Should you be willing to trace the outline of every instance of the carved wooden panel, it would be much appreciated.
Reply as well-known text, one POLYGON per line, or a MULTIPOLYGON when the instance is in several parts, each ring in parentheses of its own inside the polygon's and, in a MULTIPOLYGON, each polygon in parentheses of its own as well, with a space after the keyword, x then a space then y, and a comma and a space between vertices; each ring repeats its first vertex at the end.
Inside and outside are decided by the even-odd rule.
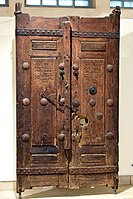
POLYGON ((81 154, 81 162, 84 163, 89 163, 87 165, 93 166, 92 165, 94 166, 95 165, 105 165, 105 159, 106 157, 103 153, 102 155, 100 154, 101 155, 95 154, 81 154))
POLYGON ((54 139, 56 136, 55 127, 56 123, 56 110, 55 106, 48 101, 47 97, 51 99, 56 105, 56 97, 55 76, 55 58, 45 58, 37 59, 39 58, 35 58, 31 60, 32 72, 32 77, 31 82, 32 80, 31 87, 32 91, 31 102, 32 106, 31 110, 32 124, 32 144, 35 145, 39 144, 39 145, 43 144, 48 145, 53 145, 54 143, 54 139), (45 99, 47 104, 43 104, 43 99, 45 99))
POLYGON ((57 50, 57 42, 55 41, 32 41, 32 49, 35 50, 57 50))
POLYGON ((106 49, 106 42, 92 42, 88 41, 90 42, 81 42, 81 51, 105 51, 106 49))
POLYGON ((83 78, 82 76, 81 87, 81 95, 83 99, 81 99, 81 117, 86 118, 87 118, 87 122, 82 126, 81 139, 81 145, 86 145, 91 144, 95 145, 104 143, 104 88, 104 59, 89 59, 85 58, 87 59, 81 59, 81 63, 83 78), (90 90, 92 86, 92 88, 96 88, 96 94, 90 94, 90 90), (92 106, 88 103, 92 100, 95 100, 96 102, 95 106, 92 106), (101 114, 101 117, 98 117, 98 114, 101 114))

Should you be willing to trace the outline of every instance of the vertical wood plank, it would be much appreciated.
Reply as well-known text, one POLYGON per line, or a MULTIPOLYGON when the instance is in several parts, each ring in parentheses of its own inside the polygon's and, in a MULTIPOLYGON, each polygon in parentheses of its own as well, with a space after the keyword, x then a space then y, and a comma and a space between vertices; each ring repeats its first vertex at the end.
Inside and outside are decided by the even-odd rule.
MULTIPOLYGON (((30 103, 28 105, 24 105, 24 98, 28 98, 30 102, 30 60, 29 51, 30 51, 29 46, 30 48, 29 41, 29 37, 16 36, 16 87, 16 91, 17 93, 16 98, 17 122, 17 168, 26 167, 28 167, 30 162, 30 145, 31 125, 31 116, 30 118, 31 108, 30 103), (26 61, 29 65, 29 69, 24 69, 23 65, 26 61), (26 142, 24 136, 26 135, 29 138, 26 142)), ((20 15, 16 15, 16 28, 23 27, 29 27, 30 22, 29 17, 29 15, 19 14, 20 15)), ((21 178, 18 174, 17 187, 18 192, 20 192, 25 186, 22 179, 21 178)))
MULTIPOLYGON (((79 38, 72 38, 72 60, 71 75, 71 79, 72 79, 71 83, 72 103, 73 103, 73 100, 77 99, 81 104, 81 72, 80 61, 79 57, 80 45, 79 38), (77 79, 73 74, 74 70, 74 65, 78 67, 78 72, 79 74, 77 79)), ((72 105, 72 111, 71 115, 72 123, 72 152, 71 150, 72 155, 72 159, 70 161, 69 165, 69 169, 71 169, 71 167, 78 167, 80 163, 80 156, 78 148, 79 148, 80 132, 80 118, 77 116, 80 115, 81 107, 81 106, 74 108, 73 104, 72 105)), ((69 187, 72 188, 79 188, 79 184, 78 175, 69 175, 69 187)), ((72 30, 73 31, 78 31, 79 25, 79 17, 75 16, 69 18, 72 30)))
POLYGON ((68 150, 69 149, 71 148, 71 107, 71 81, 70 68, 71 54, 70 56, 71 51, 70 40, 70 23, 69 21, 65 21, 63 24, 63 40, 64 54, 64 58, 65 76, 65 82, 66 88, 64 92, 65 104, 66 104, 65 111, 65 144, 64 148, 68 150))
MULTIPOLYGON (((106 86, 105 93, 105 129, 106 136, 107 156, 107 165, 118 165, 118 126, 119 98, 119 39, 109 39, 107 43, 107 59, 105 71, 105 88, 106 86), (108 71, 107 66, 108 68, 108 64, 113 66, 113 70, 112 71, 108 71), (113 105, 111 106, 108 105, 108 100, 110 99, 114 100, 113 101, 113 105), (109 138, 109 133, 112 133, 113 136, 109 138)), ((109 20, 109 31, 111 32, 118 31, 119 33, 120 19, 120 10, 114 10, 112 14, 110 15, 109 20)))
MULTIPOLYGON (((66 172, 68 169, 68 160, 65 151, 64 142, 64 138, 62 139, 59 138, 59 136, 65 134, 65 111, 64 106, 60 106, 60 103, 58 103, 57 115, 57 143, 60 149, 59 160, 59 165, 66 168, 66 172)), ((63 80, 61 76, 60 75, 60 64, 64 65, 64 70, 67 71, 66 70, 64 60, 64 37, 62 37, 59 41, 58 47, 60 51, 60 57, 58 57, 58 67, 56 72, 57 80, 57 102, 59 102, 60 98, 59 100, 60 97, 65 99, 65 103, 64 104, 66 103, 65 95, 66 85, 66 71, 63 78, 63 80)), ((64 175, 59 175, 59 180, 58 184, 59 188, 68 188, 68 172, 64 175)), ((62 28, 63 29, 65 21, 67 21, 67 19, 66 17, 62 17, 61 19, 60 17, 60 28, 62 28)))

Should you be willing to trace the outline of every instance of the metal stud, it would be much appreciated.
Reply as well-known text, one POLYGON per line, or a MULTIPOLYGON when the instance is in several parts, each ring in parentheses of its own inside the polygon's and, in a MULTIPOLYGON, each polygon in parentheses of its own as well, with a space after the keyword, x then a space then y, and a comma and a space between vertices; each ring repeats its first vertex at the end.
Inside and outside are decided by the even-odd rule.
POLYGON ((114 103, 113 99, 108 99, 107 101, 107 105, 110 107, 111 107, 115 104, 114 103))
POLYGON ((76 64, 73 65, 73 70, 78 70, 79 68, 80 67, 76 64))
POLYGON ((23 104, 23 105, 28 106, 30 104, 30 100, 27 98, 25 98, 22 100, 23 104))
POLYGON ((46 106, 48 104, 48 100, 46 98, 42 98, 40 102, 42 106, 46 106))
POLYGON ((65 134, 61 133, 60 135, 59 133, 58 139, 59 137, 59 141, 64 141, 65 137, 65 134))
POLYGON ((22 67, 24 70, 28 70, 29 68, 29 63, 25 62, 22 64, 22 67))
POLYGON ((91 106, 95 106, 96 104, 96 100, 95 99, 91 99, 89 102, 89 103, 91 106))
POLYGON ((61 98, 59 102, 59 105, 62 106, 65 104, 65 99, 63 98, 61 98))
POLYGON ((113 70, 113 65, 109 64, 107 66, 107 70, 108 72, 112 72, 113 70))
POLYGON ((97 93, 97 89, 96 86, 90 86, 89 91, 89 92, 91 95, 95 95, 97 93))
POLYGON ((112 140, 114 137, 114 136, 113 132, 108 132, 106 136, 106 137, 108 140, 112 140))
POLYGON ((79 68, 77 64, 74 64, 73 67, 73 74, 78 80, 79 71, 78 73, 79 68))
POLYGON ((64 68, 64 63, 60 63, 59 66, 59 70, 60 68, 59 74, 63 81, 64 77, 64 73, 65 75, 64 68))
POLYGON ((60 63, 59 65, 59 69, 62 70, 64 70, 64 63, 60 63))
POLYGON ((98 112, 96 113, 98 120, 101 120, 103 118, 103 114, 100 112, 98 112))
POLYGON ((72 103, 74 107, 79 107, 80 105, 80 101, 76 98, 75 98, 72 103))
POLYGON ((22 140, 25 142, 28 142, 30 138, 31 137, 27 134, 23 134, 22 136, 22 140))

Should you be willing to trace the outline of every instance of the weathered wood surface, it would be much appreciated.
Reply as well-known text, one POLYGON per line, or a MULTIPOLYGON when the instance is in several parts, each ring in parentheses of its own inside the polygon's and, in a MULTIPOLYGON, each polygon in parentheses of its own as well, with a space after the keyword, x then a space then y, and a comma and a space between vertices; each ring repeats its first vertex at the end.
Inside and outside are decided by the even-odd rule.
POLYGON ((64 17, 60 18, 31 17, 27 14, 23 14, 17 7, 16 18, 16 31, 17 71, 17 180, 17 190, 19 193, 26 188, 37 186, 53 185, 64 188, 78 188, 90 184, 108 184, 117 189, 118 161, 118 108, 119 78, 119 31, 120 11, 117 7, 109 17, 97 18, 64 17), (116 38, 109 33, 117 34, 116 38), (78 31, 78 36, 72 34, 78 31), (93 37, 89 36, 93 31, 93 37), (97 37, 98 33, 102 36, 97 37))

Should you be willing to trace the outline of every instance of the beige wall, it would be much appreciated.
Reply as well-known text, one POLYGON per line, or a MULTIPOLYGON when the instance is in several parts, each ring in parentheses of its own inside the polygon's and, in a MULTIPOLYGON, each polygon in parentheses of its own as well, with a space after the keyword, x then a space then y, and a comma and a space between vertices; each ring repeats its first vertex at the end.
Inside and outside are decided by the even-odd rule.
POLYGON ((0 71, 0 123, 0 181, 11 181, 15 179, 16 158, 15 151, 16 146, 15 129, 15 77, 14 73, 15 69, 15 47, 14 43, 15 37, 14 33, 15 25, 15 21, 14 17, 0 17, 0 71))
MULTIPOLYGON (((9 7, 0 7, 0 16, 12 16, 14 15, 15 7, 15 2, 21 2, 22 4, 22 8, 23 12, 28 13, 29 13, 32 15, 36 15, 47 16, 51 17, 51 16, 55 17, 60 16, 74 15, 79 16, 101 16, 108 15, 108 13, 111 13, 110 4, 110 0, 94 0, 94 4, 95 8, 88 8, 90 9, 84 8, 57 8, 41 7, 43 8, 37 7, 24 7, 24 0, 9 0, 9 7)), ((122 9, 121 19, 122 18, 126 19, 130 18, 133 18, 133 9, 122 9)))
POLYGON ((120 54, 120 141, 120 174, 123 175, 133 175, 133 165, 132 167, 133 161, 133 44, 133 19, 124 19, 122 20, 121 21, 121 29, 120 54))

